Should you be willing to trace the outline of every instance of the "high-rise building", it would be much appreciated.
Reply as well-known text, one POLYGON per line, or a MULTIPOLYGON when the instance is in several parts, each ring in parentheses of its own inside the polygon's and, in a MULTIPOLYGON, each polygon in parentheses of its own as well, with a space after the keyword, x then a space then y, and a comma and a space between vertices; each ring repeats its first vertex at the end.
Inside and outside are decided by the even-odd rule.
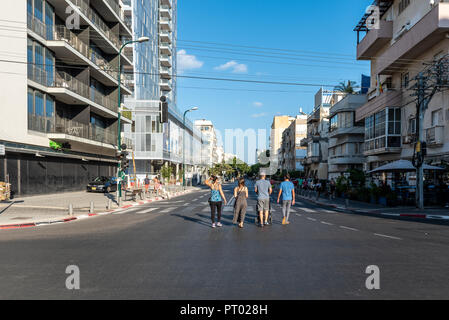
POLYGON ((209 168, 220 162, 218 150, 217 137, 213 123, 209 120, 204 119, 195 121, 195 126, 201 133, 202 140, 203 142, 203 146, 201 150, 201 156, 202 162, 209 168))
POLYGON ((136 171, 140 178, 148 174, 153 176, 159 174, 162 166, 172 166, 175 177, 182 168, 183 159, 184 155, 186 160, 186 178, 190 177, 200 168, 201 133, 188 118, 183 125, 183 113, 177 108, 176 81, 177 0, 126 0, 125 16, 132 17, 132 28, 135 39, 144 36, 151 38, 147 46, 136 44, 129 49, 134 52, 134 65, 127 72, 135 75, 133 84, 135 92, 133 96, 128 96, 125 100, 125 107, 131 109, 135 125, 125 125, 125 136, 132 140, 135 159, 136 171), (168 103, 168 123, 160 124, 160 99, 164 95, 168 103), (183 151, 184 146, 183 138, 185 137, 185 155, 183 151))
MULTIPOLYGON (((132 37, 131 29, 124 16, 121 2, 114 0, 97 1, 89 0, 21 0, 17 1, 4 1, 0 16, 2 23, 0 49, 2 56, 0 79, 0 143, 6 146, 6 156, 0 156, 0 181, 9 175, 13 191, 18 195, 59 192, 84 189, 89 180, 97 176, 114 176, 117 168, 116 156, 118 135, 118 71, 119 59, 124 69, 133 64, 132 51, 119 55, 120 46, 132 37)), ((129 95, 133 93, 124 76, 122 81, 122 92, 129 95)), ((122 123, 131 124, 132 120, 124 117, 122 123)))
POLYGON ((281 168, 280 164, 282 160, 281 157, 280 151, 282 140, 283 133, 290 125, 296 118, 289 116, 274 116, 271 128, 270 143, 270 159, 278 159, 278 168, 281 168))

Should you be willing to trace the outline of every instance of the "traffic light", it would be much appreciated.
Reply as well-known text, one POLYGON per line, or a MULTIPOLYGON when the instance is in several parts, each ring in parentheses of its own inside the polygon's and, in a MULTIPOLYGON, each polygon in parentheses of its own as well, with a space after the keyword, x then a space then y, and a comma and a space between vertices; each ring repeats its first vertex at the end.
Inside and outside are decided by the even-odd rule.
POLYGON ((129 154, 128 152, 123 150, 119 154, 120 168, 121 171, 124 172, 128 169, 129 165, 129 161, 127 157, 129 154))
POLYGON ((168 123, 168 105, 167 98, 164 96, 163 95, 160 99, 161 103, 160 104, 160 111, 161 115, 160 120, 161 123, 168 123))

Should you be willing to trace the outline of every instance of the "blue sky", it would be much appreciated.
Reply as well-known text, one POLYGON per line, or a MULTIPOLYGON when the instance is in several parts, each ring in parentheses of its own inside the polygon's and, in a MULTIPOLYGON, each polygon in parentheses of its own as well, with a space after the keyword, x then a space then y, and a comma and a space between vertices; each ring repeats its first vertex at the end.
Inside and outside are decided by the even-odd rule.
POLYGON ((204 118, 212 120, 217 128, 222 131, 231 128, 240 128, 269 129, 274 115, 281 114, 296 115, 301 106, 306 113, 312 110, 314 102, 314 95, 321 85, 333 86, 344 80, 353 80, 360 84, 361 73, 369 74, 369 66, 367 62, 359 62, 355 61, 356 45, 356 33, 352 30, 373 0, 317 1, 306 1, 298 0, 282 1, 254 0, 178 0, 178 11, 178 74, 182 76, 235 79, 245 79, 319 85, 317 86, 296 86, 248 83, 178 78, 178 106, 182 111, 190 106, 198 106, 200 110, 191 115, 191 119, 204 118), (271 50, 267 49, 281 49, 290 51, 271 50), (231 45, 223 46, 216 43, 231 45))

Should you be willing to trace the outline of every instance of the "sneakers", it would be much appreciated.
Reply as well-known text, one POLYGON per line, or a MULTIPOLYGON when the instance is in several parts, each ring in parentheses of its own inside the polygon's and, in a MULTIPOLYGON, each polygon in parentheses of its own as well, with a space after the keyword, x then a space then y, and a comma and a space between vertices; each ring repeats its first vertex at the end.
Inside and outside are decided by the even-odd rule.
POLYGON ((212 223, 212 228, 216 228, 216 224, 214 223, 212 223))
POLYGON ((287 224, 286 223, 286 217, 283 217, 282 224, 283 225, 287 224))
POLYGON ((222 227, 223 226, 219 221, 217 224, 217 227, 222 227))
POLYGON ((268 220, 266 223, 265 221, 265 226, 268 226, 269 224, 268 220))

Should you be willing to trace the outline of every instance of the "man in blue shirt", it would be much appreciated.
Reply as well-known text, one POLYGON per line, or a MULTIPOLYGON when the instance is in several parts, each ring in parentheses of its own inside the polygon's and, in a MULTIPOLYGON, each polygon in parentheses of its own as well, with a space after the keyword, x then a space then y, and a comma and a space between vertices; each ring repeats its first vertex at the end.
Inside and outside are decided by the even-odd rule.
POLYGON ((282 224, 284 225, 288 225, 289 223, 289 218, 291 205, 295 205, 295 195, 294 184, 290 181, 290 177, 288 174, 284 177, 284 181, 280 184, 280 188, 277 201, 279 204, 281 195, 282 195, 282 203, 283 219, 282 224))

